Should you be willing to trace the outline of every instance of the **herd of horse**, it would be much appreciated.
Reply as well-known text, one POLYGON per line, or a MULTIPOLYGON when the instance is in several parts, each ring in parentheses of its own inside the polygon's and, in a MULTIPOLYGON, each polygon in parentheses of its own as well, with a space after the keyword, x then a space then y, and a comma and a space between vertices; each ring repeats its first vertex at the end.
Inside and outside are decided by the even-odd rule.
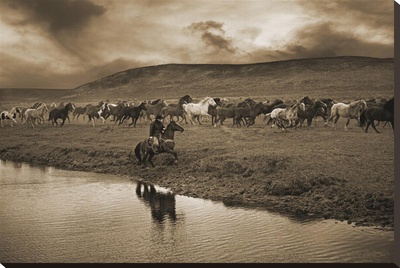
MULTIPOLYGON (((75 106, 73 102, 57 104, 53 103, 48 107, 45 103, 39 102, 27 108, 19 107, 14 107, 9 111, 3 111, 0 115, 1 126, 4 127, 3 121, 10 121, 11 126, 18 124, 17 119, 19 115, 21 125, 27 123, 33 127, 44 124, 47 119, 52 125, 62 127, 67 119, 70 123, 69 115, 71 112, 73 120, 78 120, 79 116, 88 117, 87 124, 91 123, 94 128, 96 120, 102 120, 103 125, 108 118, 116 124, 120 125, 131 118, 132 122, 128 125, 135 127, 139 118, 146 120, 152 120, 156 115, 161 115, 165 120, 169 118, 169 122, 164 133, 161 138, 161 153, 168 153, 174 155, 174 163, 178 164, 178 157, 175 149, 174 132, 178 131, 183 132, 184 128, 179 124, 183 122, 193 125, 197 122, 201 126, 203 119, 209 119, 214 127, 219 123, 222 127, 226 119, 232 119, 232 127, 239 127, 243 126, 249 127, 255 124, 256 118, 263 115, 267 125, 276 126, 284 131, 288 129, 302 127, 305 121, 308 127, 312 125, 312 121, 318 117, 322 117, 327 127, 332 122, 334 130, 340 117, 347 119, 344 129, 348 131, 348 126, 351 119, 356 120, 366 133, 370 125, 378 133, 375 122, 389 122, 394 132, 394 97, 389 100, 378 103, 374 100, 356 100, 349 103, 339 102, 329 99, 312 100, 308 96, 296 101, 285 103, 281 100, 258 102, 250 98, 238 103, 229 102, 227 99, 206 97, 195 103, 188 94, 179 99, 177 103, 169 104, 163 99, 159 99, 151 101, 143 101, 136 105, 121 101, 115 104, 105 101, 101 101, 97 105, 89 104, 83 107, 75 106), (60 125, 57 120, 61 120, 60 125)), ((146 139, 136 144, 134 151, 139 163, 145 166, 149 163, 154 167, 152 159, 157 153, 148 143, 146 139)))

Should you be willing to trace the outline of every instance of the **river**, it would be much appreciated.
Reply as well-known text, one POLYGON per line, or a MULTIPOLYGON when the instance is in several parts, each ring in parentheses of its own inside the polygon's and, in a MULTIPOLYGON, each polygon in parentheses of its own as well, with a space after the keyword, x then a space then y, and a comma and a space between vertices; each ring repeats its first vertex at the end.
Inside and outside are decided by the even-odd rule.
POLYGON ((123 262, 136 263, 160 262, 171 263, 189 262, 193 263, 204 262, 289 263, 343 262, 394 263, 394 232, 371 227, 360 227, 332 220, 298 220, 260 209, 226 207, 222 203, 176 195, 165 189, 156 186, 148 192, 133 178, 86 172, 67 171, 49 167, 36 167, 26 164, 0 160, 0 263, 48 262, 89 263, 96 262, 119 263, 123 262))

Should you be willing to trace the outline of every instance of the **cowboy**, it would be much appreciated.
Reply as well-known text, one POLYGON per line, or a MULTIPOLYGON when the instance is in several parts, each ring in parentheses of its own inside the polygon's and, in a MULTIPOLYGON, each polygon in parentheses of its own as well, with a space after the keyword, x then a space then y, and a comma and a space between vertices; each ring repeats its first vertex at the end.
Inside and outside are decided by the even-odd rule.
POLYGON ((165 133, 164 132, 165 128, 162 121, 163 118, 162 115, 157 115, 155 119, 150 125, 150 135, 149 140, 150 144, 152 141, 153 148, 157 148, 157 150, 155 153, 161 152, 160 143, 161 134, 165 133))

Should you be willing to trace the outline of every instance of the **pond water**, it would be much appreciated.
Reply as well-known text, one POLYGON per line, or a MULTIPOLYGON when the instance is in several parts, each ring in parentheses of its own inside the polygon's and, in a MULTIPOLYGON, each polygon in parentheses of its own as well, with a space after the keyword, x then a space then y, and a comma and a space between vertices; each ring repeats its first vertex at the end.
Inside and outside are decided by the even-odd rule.
POLYGON ((144 186, 129 178, 97 173, 68 171, 47 167, 35 167, 25 164, 0 160, 0 263, 17 262, 87 262, 129 263, 146 262, 264 262, 298 263, 305 262, 353 262, 394 263, 394 232, 368 227, 357 227, 345 223, 328 220, 316 220, 300 221, 263 210, 227 207, 221 203, 175 195, 160 187, 156 187, 145 193, 144 186))

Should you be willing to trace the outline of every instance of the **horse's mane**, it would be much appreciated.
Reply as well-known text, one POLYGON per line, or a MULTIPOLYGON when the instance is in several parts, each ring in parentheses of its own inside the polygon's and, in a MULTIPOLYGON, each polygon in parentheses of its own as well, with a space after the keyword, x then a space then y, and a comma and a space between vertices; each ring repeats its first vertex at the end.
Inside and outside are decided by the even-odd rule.
POLYGON ((203 98, 203 99, 198 102, 200 103, 204 103, 208 101, 208 100, 212 98, 210 97, 207 97, 203 98))
POLYGON ((349 103, 350 107, 355 107, 359 105, 360 105, 362 100, 356 100, 358 101, 354 101, 349 103))
POLYGON ((157 104, 163 99, 158 99, 150 101, 150 104, 153 105, 157 104))
POLYGON ((301 102, 305 103, 303 104, 312 105, 314 103, 308 96, 303 97, 300 101, 301 102))
POLYGON ((192 102, 193 101, 191 97, 189 96, 191 95, 186 95, 182 97, 181 97, 178 102, 181 103, 183 103, 183 101, 190 102, 192 102))

